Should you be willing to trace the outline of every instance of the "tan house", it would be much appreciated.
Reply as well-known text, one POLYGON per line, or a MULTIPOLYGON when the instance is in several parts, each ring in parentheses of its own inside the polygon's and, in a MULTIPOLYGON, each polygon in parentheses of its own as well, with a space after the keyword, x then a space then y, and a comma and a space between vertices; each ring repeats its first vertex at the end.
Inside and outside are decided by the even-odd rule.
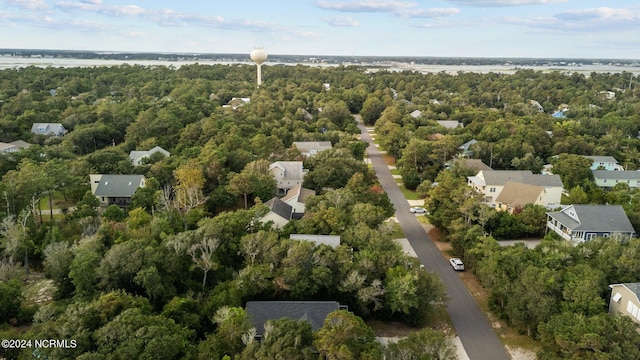
POLYGON ((612 289, 609 307, 609 313, 613 315, 615 314, 619 314, 630 317, 635 323, 640 323, 640 283, 622 283, 620 284, 614 284, 608 286, 612 289))
POLYGON ((260 222, 265 223, 272 222, 274 228, 278 229, 283 227, 291 220, 293 211, 291 206, 278 198, 275 197, 264 203, 268 206, 270 211, 261 218, 260 217, 260 222))
POLYGON ((304 188, 300 185, 296 185, 288 191, 286 195, 280 199, 282 201, 288 204, 292 207, 292 218, 298 219, 301 218, 305 211, 305 203, 308 198, 317 194, 314 190, 304 188))
POLYGON ((545 187, 509 181, 505 185, 499 196, 496 199, 496 210, 501 211, 506 211, 510 213, 513 213, 519 209, 521 209, 527 204, 531 204, 545 206, 544 201, 546 193, 545 187))
POLYGON ((499 197, 507 182, 517 182, 517 183, 543 187, 545 190, 541 204, 547 208, 552 209, 560 206, 563 184, 559 175, 546 175, 534 174, 529 170, 481 170, 474 176, 467 177, 469 186, 473 188, 478 192, 484 195, 484 202, 490 206, 495 207, 497 198, 499 197))

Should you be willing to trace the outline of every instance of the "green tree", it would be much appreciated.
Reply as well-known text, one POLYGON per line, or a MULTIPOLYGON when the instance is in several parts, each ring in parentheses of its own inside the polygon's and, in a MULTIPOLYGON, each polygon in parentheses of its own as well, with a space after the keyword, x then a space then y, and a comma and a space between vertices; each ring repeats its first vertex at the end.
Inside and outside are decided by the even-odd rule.
POLYGON ((565 188, 571 189, 580 184, 585 180, 593 180, 593 174, 590 169, 592 162, 591 160, 583 156, 572 154, 561 154, 552 161, 553 167, 553 173, 559 175, 561 178, 565 188))
POLYGON ((334 360, 341 359, 345 360, 354 359, 378 359, 381 355, 381 346, 376 342, 373 330, 365 324, 363 320, 349 312, 342 310, 338 310, 329 314, 325 320, 323 327, 314 334, 314 345, 321 355, 328 359, 334 360))
POLYGON ((444 333, 428 328, 426 328, 416 332, 413 332, 406 338, 400 340, 396 343, 390 343, 385 350, 385 357, 388 359, 401 360, 399 359, 410 360, 453 360, 457 359, 456 349, 454 344, 447 337, 444 333))

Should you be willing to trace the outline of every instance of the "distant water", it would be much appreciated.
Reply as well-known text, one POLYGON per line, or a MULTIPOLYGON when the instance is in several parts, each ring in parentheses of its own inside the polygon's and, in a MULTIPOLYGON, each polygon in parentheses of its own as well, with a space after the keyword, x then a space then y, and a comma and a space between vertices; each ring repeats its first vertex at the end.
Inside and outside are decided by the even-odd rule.
MULTIPOLYGON (((611 64, 553 66, 541 65, 513 65, 509 64, 499 65, 428 65, 390 61, 366 64, 362 63, 353 64, 345 62, 341 65, 354 65, 367 67, 373 72, 382 69, 393 71, 415 71, 423 73, 438 73, 443 72, 451 74, 456 74, 462 72, 485 73, 513 73, 521 69, 529 69, 546 72, 558 71, 568 73, 581 73, 587 75, 593 72, 600 73, 613 73, 628 72, 640 77, 640 67, 615 65, 611 64)), ((44 68, 49 67, 60 68, 118 66, 125 64, 147 66, 162 66, 178 68, 184 65, 197 64, 207 65, 222 64, 228 65, 237 64, 253 64, 249 61, 222 61, 200 60, 176 61, 150 60, 115 60, 93 59, 55 58, 32 58, 5 56, 0 56, 0 70, 22 68, 33 66, 44 68)), ((280 63, 268 62, 264 65, 302 65, 314 67, 327 67, 338 66, 338 64, 310 63, 280 63)))

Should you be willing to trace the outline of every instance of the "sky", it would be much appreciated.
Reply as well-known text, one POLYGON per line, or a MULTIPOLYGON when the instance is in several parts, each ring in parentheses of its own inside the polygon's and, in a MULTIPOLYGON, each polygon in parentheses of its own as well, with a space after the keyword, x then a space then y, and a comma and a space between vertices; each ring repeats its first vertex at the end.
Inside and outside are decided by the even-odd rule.
POLYGON ((256 47, 263 47, 268 54, 305 55, 481 57, 580 58, 603 58, 640 59, 640 2, 636 0, 320 0, 180 0, 0 0, 0 48, 109 51, 126 52, 219 53, 248 53, 256 47))

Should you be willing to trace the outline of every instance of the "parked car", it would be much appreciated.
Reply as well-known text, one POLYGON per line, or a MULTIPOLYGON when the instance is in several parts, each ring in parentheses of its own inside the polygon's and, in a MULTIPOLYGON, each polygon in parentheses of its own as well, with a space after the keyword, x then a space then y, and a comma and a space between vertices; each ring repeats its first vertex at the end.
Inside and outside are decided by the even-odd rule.
POLYGON ((450 263, 454 270, 459 271, 463 271, 465 270, 464 265, 461 259, 457 258, 451 258, 450 261, 450 263))
POLYGON ((410 210, 411 213, 422 214, 426 213, 426 209, 425 209, 421 207, 411 207, 410 210))

